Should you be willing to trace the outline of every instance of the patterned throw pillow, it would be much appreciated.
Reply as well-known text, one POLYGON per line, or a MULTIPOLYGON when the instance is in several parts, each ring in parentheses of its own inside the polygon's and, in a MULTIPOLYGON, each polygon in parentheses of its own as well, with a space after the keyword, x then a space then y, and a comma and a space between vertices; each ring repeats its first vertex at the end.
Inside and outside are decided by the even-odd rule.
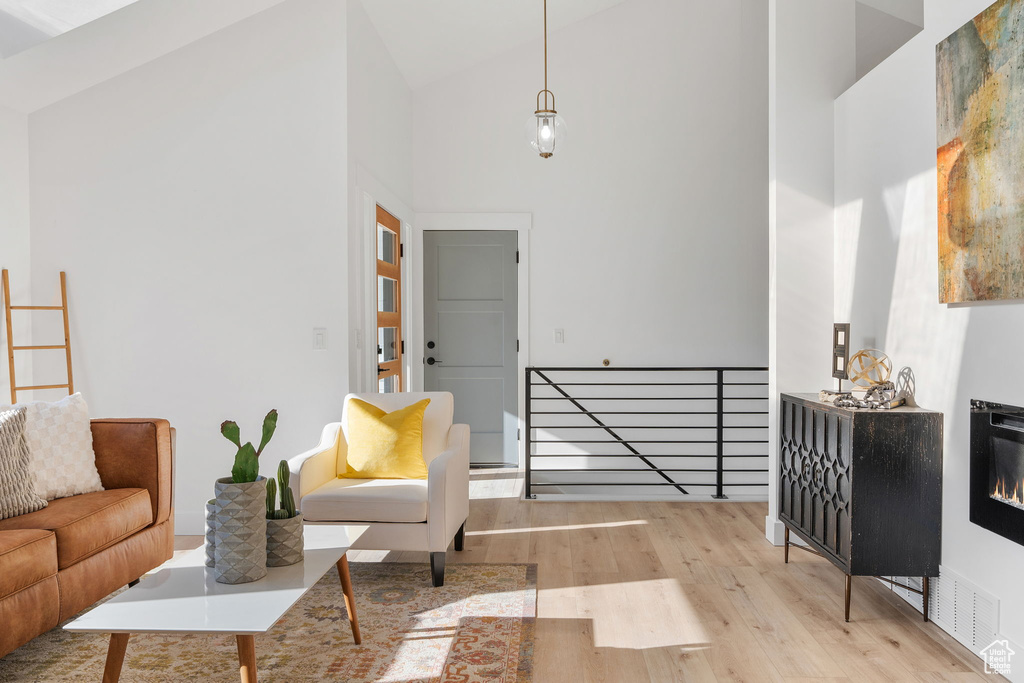
POLYGON ((104 490, 95 463, 89 414, 87 405, 81 394, 77 393, 55 402, 33 402, 15 405, 26 408, 25 436, 30 454, 30 465, 36 493, 47 500, 104 490))
POLYGON ((0 411, 0 520, 29 513, 47 506, 47 501, 38 496, 35 492, 29 465, 29 452, 25 438, 26 408, 20 407, 0 411))

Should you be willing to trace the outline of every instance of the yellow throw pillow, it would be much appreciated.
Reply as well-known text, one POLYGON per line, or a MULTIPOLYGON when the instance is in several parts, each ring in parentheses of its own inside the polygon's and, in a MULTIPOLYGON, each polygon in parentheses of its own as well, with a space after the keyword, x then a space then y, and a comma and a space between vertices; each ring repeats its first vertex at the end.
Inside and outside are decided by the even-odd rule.
POLYGON ((430 399, 425 399, 404 408, 388 413, 366 402, 353 398, 348 405, 347 428, 348 448, 346 472, 338 475, 341 478, 370 479, 386 478, 395 479, 427 479, 427 468, 423 455, 423 418, 430 399))

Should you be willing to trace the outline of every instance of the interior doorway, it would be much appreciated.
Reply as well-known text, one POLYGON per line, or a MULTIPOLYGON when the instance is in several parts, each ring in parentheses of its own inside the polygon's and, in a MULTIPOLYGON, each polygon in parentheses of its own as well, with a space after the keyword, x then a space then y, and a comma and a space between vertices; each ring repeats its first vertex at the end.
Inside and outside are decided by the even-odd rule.
POLYGON ((423 234, 423 276, 424 388, 428 391, 450 391, 455 397, 455 421, 468 424, 471 429, 471 464, 478 466, 515 466, 518 462, 518 331, 519 327, 518 234, 513 230, 425 230, 423 234))

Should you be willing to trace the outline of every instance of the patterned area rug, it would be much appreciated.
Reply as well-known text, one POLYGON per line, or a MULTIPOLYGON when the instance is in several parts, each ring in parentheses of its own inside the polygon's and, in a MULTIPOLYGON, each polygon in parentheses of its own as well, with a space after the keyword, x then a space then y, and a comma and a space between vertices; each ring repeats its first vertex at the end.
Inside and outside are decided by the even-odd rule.
MULTIPOLYGON (((532 680, 533 635, 536 605, 536 565, 449 564, 444 587, 432 588, 427 565, 394 563, 350 563, 363 644, 354 645, 337 572, 333 568, 265 635, 256 635, 259 681, 335 681, 410 683, 508 683, 532 680)), ((140 634, 131 636, 121 678, 124 682, 211 681, 238 681, 235 636, 173 636, 140 634)), ((109 637, 69 632, 56 628, 0 659, 0 681, 101 681, 109 637)))

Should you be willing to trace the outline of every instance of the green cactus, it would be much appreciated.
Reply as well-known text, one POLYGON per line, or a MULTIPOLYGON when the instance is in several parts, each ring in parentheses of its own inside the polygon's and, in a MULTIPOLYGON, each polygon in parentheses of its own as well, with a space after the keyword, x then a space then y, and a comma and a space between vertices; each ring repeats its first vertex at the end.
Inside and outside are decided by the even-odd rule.
POLYGON ((247 443, 238 449, 232 469, 232 478, 234 483, 240 483, 255 482, 259 475, 259 470, 258 457, 251 443, 247 443))
POLYGON ((247 442, 243 445, 240 440, 240 431, 236 422, 228 420, 221 423, 221 434, 237 447, 232 473, 233 483, 244 483, 256 481, 259 475, 259 465, 258 458, 272 437, 276 429, 278 416, 278 412, 275 408, 265 416, 262 431, 262 438, 259 449, 254 448, 251 442, 247 442))
POLYGON ((297 516, 293 493, 290 484, 290 471, 286 460, 282 460, 279 465, 277 480, 272 479, 268 480, 267 497, 267 519, 289 519, 297 516), (275 496, 279 490, 281 509, 276 509, 275 496))
POLYGON ((272 519, 275 511, 276 503, 276 493, 277 489, 275 480, 271 478, 267 480, 266 498, 267 518, 272 519))
POLYGON ((287 512, 287 518, 295 517, 297 513, 292 490, 289 488, 282 493, 282 509, 287 512))
POLYGON ((257 456, 259 456, 271 439, 276 430, 278 417, 278 413, 276 409, 272 409, 265 417, 262 428, 262 437, 259 449, 257 451, 257 456))
POLYGON ((238 447, 241 448, 240 437, 240 431, 236 422, 228 420, 223 422, 221 425, 221 433, 230 441, 238 447))
POLYGON ((282 505, 283 503, 283 495, 286 489, 289 489, 290 485, 290 470, 286 460, 282 460, 279 464, 277 478, 282 495, 282 505))

